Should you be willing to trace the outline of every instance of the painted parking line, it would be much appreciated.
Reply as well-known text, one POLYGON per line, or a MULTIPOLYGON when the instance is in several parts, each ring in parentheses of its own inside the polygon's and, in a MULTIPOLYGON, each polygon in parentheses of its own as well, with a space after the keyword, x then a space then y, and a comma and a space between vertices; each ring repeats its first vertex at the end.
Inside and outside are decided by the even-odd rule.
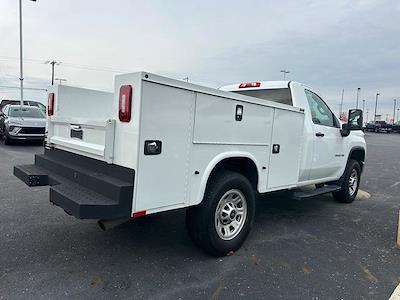
POLYGON ((388 299, 391 300, 400 300, 400 284, 399 284, 392 294, 390 298, 388 299))

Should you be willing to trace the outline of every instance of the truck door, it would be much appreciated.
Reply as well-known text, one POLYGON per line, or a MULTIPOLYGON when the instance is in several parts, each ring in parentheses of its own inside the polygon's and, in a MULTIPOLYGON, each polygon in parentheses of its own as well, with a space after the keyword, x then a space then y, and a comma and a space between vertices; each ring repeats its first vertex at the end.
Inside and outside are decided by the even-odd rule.
POLYGON ((343 138, 340 133, 340 124, 332 112, 322 99, 318 95, 311 91, 306 89, 305 91, 310 109, 314 133, 314 147, 312 165, 310 173, 310 180, 321 179, 325 178, 336 177, 342 166, 345 159, 343 149, 343 138))

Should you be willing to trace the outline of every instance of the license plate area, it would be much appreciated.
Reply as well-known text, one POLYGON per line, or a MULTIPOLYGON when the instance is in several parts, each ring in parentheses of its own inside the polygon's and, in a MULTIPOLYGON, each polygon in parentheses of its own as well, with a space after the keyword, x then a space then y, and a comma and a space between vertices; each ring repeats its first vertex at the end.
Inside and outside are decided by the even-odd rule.
POLYGON ((83 135, 83 131, 81 127, 77 125, 71 125, 70 133, 70 137, 73 138, 81 139, 82 141, 83 135))

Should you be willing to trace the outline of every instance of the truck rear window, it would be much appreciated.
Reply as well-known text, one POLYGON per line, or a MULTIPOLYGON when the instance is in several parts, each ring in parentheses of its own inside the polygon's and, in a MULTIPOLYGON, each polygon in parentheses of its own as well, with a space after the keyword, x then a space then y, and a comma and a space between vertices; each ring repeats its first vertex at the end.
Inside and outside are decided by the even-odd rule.
POLYGON ((233 91, 236 93, 244 95, 258 98, 275 102, 289 105, 293 105, 292 100, 291 94, 289 88, 282 88, 280 89, 265 89, 251 90, 233 91))

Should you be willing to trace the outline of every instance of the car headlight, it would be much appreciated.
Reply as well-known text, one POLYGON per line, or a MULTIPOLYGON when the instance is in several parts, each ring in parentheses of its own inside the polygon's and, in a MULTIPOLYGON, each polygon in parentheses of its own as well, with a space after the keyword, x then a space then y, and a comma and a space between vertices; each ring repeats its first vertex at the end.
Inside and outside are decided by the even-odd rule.
POLYGON ((21 128, 21 127, 13 125, 10 125, 9 127, 9 131, 12 132, 16 132, 20 130, 21 128))

